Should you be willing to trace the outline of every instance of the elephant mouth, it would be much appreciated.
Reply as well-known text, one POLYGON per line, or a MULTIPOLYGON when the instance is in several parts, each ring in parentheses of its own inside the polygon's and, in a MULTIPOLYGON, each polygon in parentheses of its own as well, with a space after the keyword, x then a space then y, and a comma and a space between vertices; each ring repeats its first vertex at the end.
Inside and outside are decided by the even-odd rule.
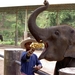
POLYGON ((46 55, 46 51, 48 47, 48 43, 46 41, 44 44, 44 48, 40 56, 39 55, 39 59, 41 59, 46 58, 44 56, 46 55))
POLYGON ((46 42, 44 43, 45 49, 48 48, 48 43, 46 42))

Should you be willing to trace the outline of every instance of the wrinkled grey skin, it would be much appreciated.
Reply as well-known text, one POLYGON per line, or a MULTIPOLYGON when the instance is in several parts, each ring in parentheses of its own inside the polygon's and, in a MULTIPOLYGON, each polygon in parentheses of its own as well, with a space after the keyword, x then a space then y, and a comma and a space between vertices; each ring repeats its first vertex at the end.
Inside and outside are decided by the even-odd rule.
MULTIPOLYGON (((71 58, 75 58, 75 29, 68 25, 61 25, 53 26, 48 28, 44 28, 43 30, 43 28, 39 28, 36 24, 36 19, 39 14, 48 8, 49 4, 46 0, 44 3, 44 6, 42 6, 38 8, 35 10, 34 11, 29 18, 28 23, 28 27, 31 33, 38 42, 42 42, 47 44, 46 50, 42 52, 42 53, 39 58, 40 59, 45 59, 49 61, 59 61, 57 62, 64 60, 64 58, 71 57, 71 58)), ((55 74, 53 75, 57 75, 59 74, 55 74)))

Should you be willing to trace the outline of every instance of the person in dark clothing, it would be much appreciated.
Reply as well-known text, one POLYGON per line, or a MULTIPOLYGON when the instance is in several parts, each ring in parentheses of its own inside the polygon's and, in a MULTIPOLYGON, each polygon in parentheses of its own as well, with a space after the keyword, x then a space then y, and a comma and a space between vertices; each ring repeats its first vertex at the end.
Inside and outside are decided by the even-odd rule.
POLYGON ((26 51, 22 52, 21 59, 21 75, 34 75, 34 73, 36 70, 40 70, 42 67, 42 62, 41 64, 40 59, 39 61, 37 55, 33 53, 35 50, 35 49, 30 47, 30 45, 32 42, 36 42, 34 41, 36 40, 29 38, 26 39, 21 42, 21 48, 26 49, 26 51))

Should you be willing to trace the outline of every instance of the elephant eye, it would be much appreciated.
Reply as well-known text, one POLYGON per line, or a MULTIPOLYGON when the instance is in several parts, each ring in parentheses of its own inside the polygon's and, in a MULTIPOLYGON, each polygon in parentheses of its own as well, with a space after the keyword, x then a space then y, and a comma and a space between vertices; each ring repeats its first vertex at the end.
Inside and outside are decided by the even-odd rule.
POLYGON ((58 30, 54 32, 56 33, 54 34, 59 35, 59 31, 58 30))
POLYGON ((71 30, 71 33, 74 33, 74 30, 71 30))

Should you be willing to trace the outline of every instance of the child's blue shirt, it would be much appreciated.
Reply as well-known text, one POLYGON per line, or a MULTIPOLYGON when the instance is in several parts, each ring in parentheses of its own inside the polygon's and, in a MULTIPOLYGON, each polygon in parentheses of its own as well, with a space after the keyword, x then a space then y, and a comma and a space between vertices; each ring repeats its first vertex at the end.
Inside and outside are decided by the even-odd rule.
POLYGON ((31 55, 29 59, 28 60, 26 56, 27 52, 24 51, 21 56, 21 72, 22 72, 28 75, 34 75, 34 68, 33 67, 37 65, 41 65, 42 67, 41 61, 40 63, 40 59, 39 61, 37 55, 33 54, 31 55))

